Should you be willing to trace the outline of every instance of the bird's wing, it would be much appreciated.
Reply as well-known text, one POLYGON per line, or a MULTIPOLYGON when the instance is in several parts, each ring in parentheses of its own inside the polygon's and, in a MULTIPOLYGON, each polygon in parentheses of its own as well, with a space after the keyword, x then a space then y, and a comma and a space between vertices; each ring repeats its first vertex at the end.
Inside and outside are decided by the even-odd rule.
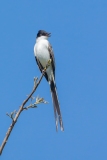
POLYGON ((50 42, 48 46, 48 52, 49 50, 50 57, 52 61, 52 63, 51 61, 53 71, 54 77, 55 79, 55 60, 53 50, 51 44, 50 46, 50 42))
MULTIPOLYGON (((36 61, 39 68, 42 74, 43 69, 44 69, 39 60, 35 55, 35 57, 36 61)), ((45 71, 44 75, 47 81, 48 81, 48 77, 46 72, 45 71)))

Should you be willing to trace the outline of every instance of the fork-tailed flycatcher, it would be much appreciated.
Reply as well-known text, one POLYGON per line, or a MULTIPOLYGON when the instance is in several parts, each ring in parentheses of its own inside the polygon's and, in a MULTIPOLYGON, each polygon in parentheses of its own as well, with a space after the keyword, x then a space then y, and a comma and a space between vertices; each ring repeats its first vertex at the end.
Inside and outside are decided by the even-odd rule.
POLYGON ((55 120, 56 126, 56 130, 58 130, 58 118, 59 120, 61 131, 65 131, 64 130, 62 119, 60 108, 59 104, 58 99, 56 88, 55 79, 55 61, 52 47, 49 42, 48 39, 49 36, 50 38, 51 33, 49 33, 43 30, 39 30, 37 34, 36 41, 36 43, 34 47, 34 53, 37 64, 38 65, 41 72, 43 72, 43 70, 46 66, 49 60, 51 59, 51 63, 49 67, 47 68, 45 73, 44 74, 44 75, 46 79, 49 83, 52 97, 54 109, 55 120))

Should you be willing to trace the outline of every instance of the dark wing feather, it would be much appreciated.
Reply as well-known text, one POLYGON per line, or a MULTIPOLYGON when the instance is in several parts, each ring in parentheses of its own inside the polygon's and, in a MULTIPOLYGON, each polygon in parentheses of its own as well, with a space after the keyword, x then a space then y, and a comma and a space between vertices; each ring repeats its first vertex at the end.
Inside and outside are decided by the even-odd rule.
MULTIPOLYGON (((44 69, 40 62, 37 58, 38 57, 35 57, 37 64, 42 74, 43 69, 44 69)), ((46 72, 45 71, 44 75, 47 81, 48 81, 48 77, 46 72)))
POLYGON ((55 60, 53 50, 51 45, 50 44, 49 42, 48 52, 49 50, 51 60, 53 61, 51 63, 52 65, 54 77, 55 79, 55 60))

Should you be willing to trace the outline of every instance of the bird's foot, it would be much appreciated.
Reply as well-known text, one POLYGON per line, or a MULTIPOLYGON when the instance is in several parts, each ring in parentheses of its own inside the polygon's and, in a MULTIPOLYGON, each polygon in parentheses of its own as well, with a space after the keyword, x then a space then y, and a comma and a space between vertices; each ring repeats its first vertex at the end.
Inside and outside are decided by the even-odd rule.
POLYGON ((50 59, 49 59, 46 66, 43 70, 42 72, 45 73, 47 68, 50 66, 52 60, 50 59))
POLYGON ((52 60, 50 59, 49 59, 47 64, 46 67, 47 69, 50 65, 52 60))

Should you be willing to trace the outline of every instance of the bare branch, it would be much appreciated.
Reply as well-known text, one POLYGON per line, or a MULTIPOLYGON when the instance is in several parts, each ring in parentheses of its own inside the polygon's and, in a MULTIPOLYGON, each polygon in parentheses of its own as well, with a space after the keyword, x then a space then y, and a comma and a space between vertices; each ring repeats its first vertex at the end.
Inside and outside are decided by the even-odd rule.
POLYGON ((43 72, 39 80, 37 81, 36 79, 36 82, 32 91, 29 96, 28 96, 26 100, 24 100, 24 101, 20 107, 17 113, 16 112, 16 111, 13 112, 9 114, 7 112, 7 114, 12 120, 12 122, 8 130, 4 139, 0 148, 0 156, 2 153, 3 149, 6 144, 9 137, 15 124, 17 121, 17 120, 19 117, 21 113, 24 109, 24 107, 25 105, 32 96, 34 92, 35 92, 43 77, 44 73, 43 72), (14 116, 15 114, 15 118, 14 116))
POLYGON ((26 100, 24 100, 24 101, 20 107, 17 113, 16 111, 15 111, 9 114, 7 112, 7 114, 12 120, 12 122, 9 128, 3 141, 0 147, 0 155, 1 155, 5 145, 6 145, 8 139, 11 133, 14 126, 18 119, 20 115, 23 110, 27 110, 29 108, 33 108, 37 107, 36 104, 43 103, 48 103, 42 98, 37 97, 36 99, 36 103, 33 105, 28 106, 27 108, 25 107, 24 107, 26 103, 27 103, 30 98, 31 98, 31 102, 33 99, 33 97, 32 96, 34 92, 35 92, 43 77, 45 72, 46 72, 46 69, 50 66, 51 62, 51 59, 50 59, 47 64, 43 71, 42 72, 40 79, 38 81, 38 78, 34 78, 34 87, 31 93, 30 92, 30 96, 29 94, 26 100))
POLYGON ((37 101, 33 104, 28 105, 30 106, 24 107, 23 106, 23 110, 28 110, 30 108, 37 108, 37 104, 44 103, 44 104, 49 103, 43 99, 45 98, 41 98, 37 97, 36 100, 37 101))
POLYGON ((10 113, 11 114, 7 113, 5 114, 8 116, 13 120, 14 120, 14 117, 16 114, 17 113, 16 110, 10 113))

